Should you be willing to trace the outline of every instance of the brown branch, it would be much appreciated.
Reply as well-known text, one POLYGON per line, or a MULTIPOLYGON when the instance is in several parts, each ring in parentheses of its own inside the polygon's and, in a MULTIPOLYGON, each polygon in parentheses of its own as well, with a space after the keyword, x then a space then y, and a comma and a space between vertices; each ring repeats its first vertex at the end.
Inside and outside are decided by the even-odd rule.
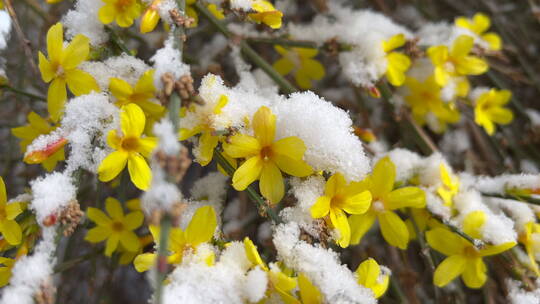
POLYGON ((32 70, 35 75, 39 75, 39 71, 33 59, 33 53, 31 47, 31 41, 26 38, 22 29, 19 22, 11 0, 5 0, 5 5, 8 12, 13 22, 16 31, 26 56, 32 70))

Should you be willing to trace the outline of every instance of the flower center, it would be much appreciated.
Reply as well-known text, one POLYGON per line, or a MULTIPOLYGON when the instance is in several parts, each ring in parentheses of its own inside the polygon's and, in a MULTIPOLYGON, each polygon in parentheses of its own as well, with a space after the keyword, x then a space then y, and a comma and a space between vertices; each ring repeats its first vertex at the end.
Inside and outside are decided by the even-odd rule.
POLYGON ((112 224, 112 230, 116 232, 120 232, 124 230, 124 226, 122 222, 116 221, 115 220, 112 224))
POLYGON ((260 155, 263 160, 264 161, 268 161, 272 158, 273 152, 271 146, 265 146, 267 147, 263 147, 260 152, 260 155))
POLYGON ((131 6, 133 1, 131 0, 118 0, 115 5, 118 11, 123 11, 127 10, 129 6, 131 6))
POLYGON ((466 246, 463 250, 463 255, 469 258, 475 258, 479 257, 478 251, 472 246, 466 246))
POLYGON ((331 200, 331 206, 338 209, 342 209, 342 205, 343 206, 345 202, 345 198, 341 194, 337 194, 333 196, 331 200))
POLYGON ((123 139, 121 145, 124 150, 129 151, 136 151, 139 146, 139 143, 138 138, 134 137, 128 137, 123 139))
POLYGON ((0 207, 0 220, 2 220, 6 219, 7 215, 7 213, 4 207, 0 207))
POLYGON ((373 210, 377 212, 381 212, 385 211, 385 207, 383 202, 381 200, 377 200, 373 202, 372 205, 373 210))

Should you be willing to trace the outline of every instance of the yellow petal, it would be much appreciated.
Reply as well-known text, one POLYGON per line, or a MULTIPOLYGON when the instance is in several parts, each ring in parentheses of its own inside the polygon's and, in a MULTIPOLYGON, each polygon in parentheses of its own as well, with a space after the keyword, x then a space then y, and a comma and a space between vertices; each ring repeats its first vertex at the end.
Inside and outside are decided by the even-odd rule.
POLYGON ((98 169, 99 181, 107 182, 113 179, 124 169, 128 159, 128 153, 121 151, 114 151, 105 158, 101 163, 98 169))
POLYGON ((482 211, 473 211, 468 214, 463 221, 462 226, 463 224, 463 231, 470 236, 477 239, 481 239, 482 237, 481 230, 487 218, 486 214, 482 211))
POLYGON ((180 127, 178 138, 181 141, 185 140, 197 134, 202 132, 202 128, 199 126, 197 126, 191 129, 181 128, 180 127))
POLYGON ((390 83, 395 86, 401 86, 405 81, 405 71, 410 67, 411 63, 410 59, 406 55, 396 52, 391 53, 386 56, 388 64, 386 75, 390 83))
POLYGON ((120 241, 120 235, 116 233, 112 233, 107 240, 106 244, 105 253, 106 256, 111 256, 113 252, 117 249, 119 241, 120 241))
POLYGON ((318 53, 318 49, 314 48, 295 47, 295 48, 292 49, 299 55, 301 59, 308 59, 313 57, 317 55, 318 53))
POLYGON ((282 75, 286 75, 293 71, 293 70, 295 67, 294 63, 288 59, 284 57, 279 59, 273 64, 273 68, 277 71, 282 75))
POLYGON ((384 201, 388 209, 393 210, 404 207, 421 208, 425 207, 426 203, 425 196, 425 192, 421 189, 417 187, 404 187, 395 190, 391 192, 385 197, 384 201))
POLYGON ((372 184, 373 182, 371 191, 374 198, 380 198, 389 193, 390 193, 394 186, 395 177, 396 169, 394 164, 388 156, 386 156, 378 161, 375 166, 371 176, 372 184))
POLYGON ((261 267, 264 271, 268 271, 268 269, 266 265, 261 258, 258 252, 257 248, 251 240, 247 237, 245 237, 243 242, 244 244, 245 252, 248 259, 253 265, 257 265, 261 267))
POLYGON ((462 278, 466 286, 470 288, 479 288, 483 286, 487 278, 486 272, 487 270, 486 266, 480 257, 475 259, 469 259, 463 272, 462 278))
POLYGON ((63 57, 63 27, 61 23, 57 23, 51 27, 47 33, 47 51, 49 58, 52 62, 61 62, 63 57))
POLYGON ((261 149, 261 145, 257 139, 251 136, 243 134, 236 134, 229 138, 227 143, 222 144, 225 151, 230 157, 237 158, 242 158, 252 156, 259 153, 261 149))
POLYGON ((374 259, 370 258, 361 263, 357 269, 356 273, 358 277, 358 284, 370 288, 377 283, 378 278, 380 274, 380 267, 374 259))
POLYGON ((436 66, 434 72, 435 79, 436 83, 440 86, 445 86, 448 82, 450 78, 450 76, 448 72, 441 66, 436 66))
POLYGON ((486 248, 481 249, 479 252, 481 256, 489 256, 498 254, 507 250, 515 246, 517 242, 507 242, 499 245, 487 246, 486 247, 486 248))
POLYGON ((43 53, 39 52, 38 54, 39 64, 39 68, 43 81, 48 83, 49 82, 56 76, 56 72, 51 64, 43 54, 43 53))
POLYGON ((133 93, 133 89, 130 84, 126 81, 122 79, 116 78, 110 78, 109 86, 109 90, 113 95, 114 97, 118 99, 122 99, 129 98, 133 93))
POLYGON ((126 105, 122 107, 121 116, 121 129, 125 136, 130 136, 139 137, 142 133, 144 129, 146 120, 144 113, 138 105, 132 103, 126 105))
POLYGON ((141 138, 138 140, 139 144, 137 149, 137 153, 138 152, 145 157, 150 157, 152 151, 154 150, 158 143, 158 138, 154 137, 143 137, 145 138, 141 138))
POLYGON ((109 214, 112 219, 119 220, 123 219, 124 215, 124 213, 122 207, 120 203, 117 199, 110 197, 108 197, 105 202, 105 206, 108 214, 109 214))
POLYGON ((366 212, 369 208, 371 204, 372 198, 370 191, 364 191, 353 196, 348 198, 343 206, 344 211, 350 214, 362 214, 366 212))
POLYGON ((305 152, 306 151, 306 147, 303 141, 299 138, 295 136, 290 136, 292 137, 287 137, 279 140, 272 143, 272 150, 274 154, 283 155, 296 160, 302 160, 305 152))
POLYGON ((81 34, 77 34, 72 40, 66 48, 64 52, 64 59, 62 63, 63 68, 67 70, 72 69, 76 67, 82 62, 88 58, 89 52, 89 38, 81 34))
POLYGON ((439 287, 442 287, 446 285, 454 279, 465 271, 466 259, 460 255, 454 255, 447 258, 440 263, 437 267, 435 271, 433 280, 435 285, 439 287))
POLYGON ((447 61, 448 57, 448 49, 446 46, 440 45, 438 46, 433 46, 429 48, 428 47, 427 54, 428 56, 431 60, 434 66, 440 66, 444 64, 447 61))
POLYGON ((385 240, 390 244, 404 250, 406 249, 408 244, 409 238, 409 234, 406 225, 403 221, 398 215, 391 211, 387 211, 378 214, 378 218, 381 232, 385 240))
POLYGON ((450 52, 451 57, 457 58, 466 56, 471 51, 474 44, 474 40, 471 36, 465 35, 460 35, 460 36, 456 38, 452 46, 452 48, 450 52))
POLYGON ((497 51, 501 50, 502 46, 502 41, 500 37, 500 36, 495 33, 488 33, 483 35, 482 34, 482 39, 488 43, 490 49, 496 51, 497 51))
POLYGON ((482 13, 476 13, 473 17, 474 25, 475 23, 475 28, 474 32, 478 34, 480 34, 486 31, 491 26, 491 22, 489 17, 482 13))
POLYGON ((245 190, 249 185, 259 178, 261 174, 263 163, 259 156, 255 156, 250 158, 243 163, 235 172, 233 176, 233 186, 236 190, 241 191, 245 190))
POLYGON ((467 241, 458 235, 444 228, 435 228, 427 232, 426 233, 426 240, 430 247, 448 256, 460 254, 464 249, 464 247, 470 245, 467 241))
POLYGON ((141 33, 147 33, 153 31, 157 25, 160 19, 160 15, 158 13, 155 9, 150 8, 146 10, 141 19, 140 30, 141 33))
POLYGON ((358 244, 361 240, 365 234, 373 225, 376 219, 376 216, 374 212, 369 211, 365 213, 360 215, 351 215, 348 220, 351 230, 351 244, 358 244))
POLYGON ((88 73, 78 69, 74 69, 65 72, 67 85, 68 85, 71 92, 76 96, 88 94, 93 91, 98 92, 100 91, 99 86, 94 78, 88 73))
POLYGON ((319 61, 311 59, 305 59, 301 61, 302 69, 301 69, 305 74, 309 76, 309 78, 315 80, 319 80, 323 78, 325 74, 325 70, 324 67, 319 61))
POLYGON ((467 56, 462 58, 457 62, 456 67, 456 72, 461 75, 479 75, 484 73, 488 70, 489 66, 486 61, 477 57, 473 56, 467 56))
POLYGON ((6 219, 10 220, 14 220, 20 213, 22 213, 25 207, 25 205, 24 203, 16 202, 12 202, 14 203, 10 203, 5 206, 6 218, 6 219))
POLYGON ((145 253, 137 256, 134 260, 134 265, 135 269, 139 272, 144 272, 152 268, 156 260, 157 255, 154 253, 145 253))
POLYGON ((343 248, 349 247, 351 236, 351 231, 346 214, 341 210, 333 208, 330 211, 330 219, 335 228, 339 229, 340 237, 337 243, 343 248))
POLYGON ((137 236, 134 232, 130 231, 123 231, 120 238, 120 242, 121 244, 127 251, 134 252, 138 251, 140 248, 140 242, 137 236))
POLYGON ((106 4, 100 8, 98 12, 98 16, 100 21, 104 24, 108 24, 114 21, 114 20, 116 16, 116 10, 114 4, 106 4))
POLYGON ((292 176, 303 177, 310 175, 313 171, 312 167, 302 160, 298 160, 288 157, 284 155, 279 154, 272 157, 272 161, 278 166, 280 170, 292 176))
POLYGON ((189 6, 187 6, 186 9, 186 15, 191 18, 193 18, 194 22, 190 25, 190 27, 194 27, 198 26, 198 20, 199 18, 196 10, 189 6))
POLYGON ((503 124, 501 125, 509 124, 513 119, 513 113, 509 109, 498 107, 493 107, 489 109, 486 112, 487 117, 492 121, 498 124, 503 124))
POLYGON ((321 218, 325 216, 329 213, 330 209, 331 197, 325 196, 320 196, 316 201, 311 207, 310 210, 311 216, 314 218, 321 218))
POLYGON ((221 95, 218 101, 214 107, 213 112, 213 113, 217 115, 222 113, 221 112, 222 108, 226 106, 227 105, 229 100, 227 96, 225 95, 221 95))
POLYGON ((150 168, 146 161, 140 154, 136 153, 129 154, 128 163, 128 168, 131 180, 135 186, 141 190, 145 191, 149 188, 152 178, 152 173, 150 168))
POLYGON ((103 226, 108 226, 111 222, 111 220, 104 212, 99 209, 91 207, 88 207, 87 212, 87 217, 98 225, 103 226))
POLYGON ((214 150, 218 143, 218 136, 214 136, 211 132, 203 132, 199 140, 199 144, 200 154, 198 159, 197 159, 201 166, 205 166, 209 164, 213 157, 214 150))
POLYGON ((53 122, 57 122, 62 115, 64 109, 64 105, 67 98, 66 84, 65 80, 59 78, 55 78, 49 86, 47 99, 48 111, 50 115, 53 122))
POLYGON ((103 241, 109 237, 111 233, 111 231, 105 227, 103 226, 96 226, 88 231, 87 235, 85 236, 85 240, 92 243, 98 243, 103 241))
POLYGON ((344 189, 346 185, 346 181, 344 177, 341 173, 337 172, 338 173, 333 174, 328 180, 325 185, 325 195, 329 197, 333 197, 344 189))
POLYGON ((0 222, 0 231, 2 234, 5 240, 11 245, 17 245, 21 243, 22 237, 22 232, 21 228, 17 222, 13 220, 4 220, 0 222))
POLYGON ((283 178, 279 169, 273 162, 265 162, 263 165, 260 176, 259 186, 262 196, 269 200, 271 204, 276 204, 283 198, 284 194, 284 187, 283 178))
POLYGON ((217 221, 215 212, 212 206, 203 206, 198 209, 194 214, 190 222, 185 231, 186 241, 193 246, 197 246, 202 243, 209 242, 212 238, 216 229, 217 225, 217 221))
POLYGON ((402 46, 406 43, 406 39, 404 34, 398 34, 393 36, 388 40, 382 42, 383 47, 383 51, 387 53, 393 50, 402 46))
POLYGON ((295 80, 299 87, 304 90, 310 89, 312 86, 311 80, 310 78, 304 71, 300 70, 294 75, 295 79, 295 80))
POLYGON ((144 216, 142 212, 138 211, 134 211, 136 212, 131 212, 124 217, 123 222, 127 230, 134 230, 141 226, 144 220, 144 216))
POLYGON ((255 135, 259 142, 262 147, 271 145, 274 139, 275 133, 276 117, 267 106, 262 106, 254 115, 252 124, 255 135))
POLYGON ((323 303, 322 296, 321 292, 317 289, 303 273, 298 274, 298 284, 300 292, 300 297, 302 301, 302 304, 319 304, 323 303))

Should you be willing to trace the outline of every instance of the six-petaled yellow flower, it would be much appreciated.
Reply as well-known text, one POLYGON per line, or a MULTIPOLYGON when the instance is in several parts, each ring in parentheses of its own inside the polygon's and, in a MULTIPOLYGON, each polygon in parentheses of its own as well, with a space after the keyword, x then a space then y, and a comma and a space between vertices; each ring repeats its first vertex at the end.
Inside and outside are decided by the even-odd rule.
POLYGON ((319 197, 315 203, 311 208, 311 216, 314 218, 321 218, 329 215, 330 221, 335 228, 340 232, 340 236, 338 243, 341 247, 345 248, 349 246, 351 233, 349 224, 347 218, 347 214, 363 214, 369 209, 371 201, 371 193, 365 189, 360 182, 352 182, 348 184, 341 173, 336 173, 330 177, 325 186, 325 192, 323 196, 319 197))
POLYGON ((482 59, 476 56, 470 55, 472 49, 474 44, 474 39, 471 37, 466 35, 462 35, 457 37, 452 46, 450 51, 446 45, 433 46, 427 49, 427 54, 435 68, 435 81, 441 86, 445 86, 449 81, 451 77, 471 75, 478 75, 482 74, 488 70, 488 64, 482 59))
POLYGON ((100 8, 98 13, 99 19, 103 24, 108 24, 114 21, 121 27, 128 27, 132 25, 134 21, 134 19, 138 18, 142 10, 142 6, 139 0, 102 0, 105 4, 100 8))
POLYGON ((440 172, 441 186, 438 187, 437 190, 438 195, 442 198, 445 205, 448 206, 452 206, 453 204, 452 198, 458 193, 459 189, 459 178, 451 173, 447 168, 447 166, 443 163, 441 163, 439 169, 440 167, 440 172))
MULTIPOLYGON (((27 148, 35 139, 41 135, 45 135, 50 133, 56 129, 59 125, 52 125, 45 119, 34 112, 30 112, 27 117, 28 124, 20 127, 14 128, 11 130, 13 135, 21 139, 20 146, 21 151, 25 153, 27 148)), ((48 157, 40 164, 48 171, 54 169, 59 161, 63 161, 65 156, 63 146, 48 157)))
POLYGON ((25 204, 18 202, 8 203, 5 185, 3 180, 0 176, 0 232, 4 238, 9 244, 13 245, 17 245, 21 243, 22 237, 22 231, 20 225, 14 220, 18 215, 22 213, 25 207, 25 204))
POLYGON ((127 164, 130 177, 134 185, 141 190, 148 190, 152 177, 150 168, 145 158, 150 156, 150 154, 157 144, 157 138, 153 137, 141 137, 145 127, 145 116, 140 107, 132 103, 122 107, 120 118, 121 132, 112 129, 107 136, 107 142, 115 151, 108 155, 101 163, 98 169, 99 179, 105 183, 113 179, 124 169, 127 164))
POLYGON ((278 59, 272 66, 282 75, 293 73, 297 84, 303 89, 308 89, 312 87, 312 80, 319 80, 323 78, 325 74, 325 70, 323 65, 313 58, 318 54, 318 50, 313 48, 301 48, 297 47, 286 49, 284 47, 276 45, 275 48, 278 53, 282 55, 282 58, 278 59))
POLYGON ((12 274, 12 269, 15 263, 15 260, 13 259, 8 258, 4 257, 0 257, 0 287, 2 287, 8 284, 12 274))
POLYGON ((144 217, 141 211, 136 211, 125 214, 119 201, 110 197, 106 199, 105 206, 108 215, 99 209, 91 207, 88 208, 87 215, 89 219, 96 223, 97 226, 89 230, 85 238, 88 242, 97 243, 106 240, 105 254, 110 257, 120 244, 125 250, 133 252, 139 250, 140 246, 140 242, 138 237, 134 231, 143 224, 144 217))
POLYGON ((377 262, 374 259, 370 258, 361 263, 358 267, 355 273, 356 273, 358 284, 370 289, 373 293, 376 299, 380 297, 386 292, 389 284, 389 274, 382 273, 381 268, 377 262))
POLYGON ((264 0, 252 0, 251 9, 256 12, 248 14, 249 18, 258 23, 263 23, 274 29, 280 28, 282 24, 282 19, 283 13, 275 8, 271 2, 264 0))
POLYGON ((405 81, 405 73, 411 65, 411 61, 408 56, 401 52, 393 51, 394 50, 405 45, 406 41, 404 34, 393 35, 389 40, 382 42, 382 46, 383 50, 386 54, 387 68, 385 73, 388 80, 392 85, 397 86, 401 86, 405 81))
POLYGON ((472 32, 479 36, 488 43, 490 49, 496 51, 501 49, 502 45, 501 39, 499 35, 493 32, 486 33, 492 23, 489 17, 482 13, 476 13, 472 19, 461 17, 456 18, 455 23, 456 26, 468 29, 472 32))
MULTIPOLYGON (((125 80, 118 78, 110 78, 109 90, 116 99, 115 104, 119 107, 132 103, 137 104, 145 113, 148 118, 155 121, 162 117, 165 111, 164 107, 158 103, 154 102, 155 98, 156 89, 154 85, 154 70, 149 70, 144 73, 133 87, 125 80)), ((153 123, 146 123, 147 126, 151 126, 153 123)))
POLYGON ((408 94, 404 98, 406 102, 411 108, 414 119, 421 125, 431 122, 430 127, 439 132, 445 132, 447 123, 456 123, 460 118, 460 113, 454 104, 450 102, 444 102, 441 98, 441 89, 435 81, 435 77, 431 76, 422 82, 412 77, 406 77, 405 84, 408 90, 408 94), (436 124, 430 121, 429 116, 436 118, 436 124))
MULTIPOLYGON (((209 206, 202 206, 194 214, 190 222, 185 230, 175 227, 171 228, 168 238, 168 252, 167 262, 170 264, 181 264, 185 250, 197 250, 198 246, 204 243, 210 242, 217 226, 217 219, 213 207, 209 206)), ((134 265, 137 271, 142 272, 149 270, 154 264, 157 257, 157 253, 145 253, 137 256, 134 261, 134 265)), ((160 234, 160 228, 156 226, 150 226, 150 230, 156 243, 159 244, 160 234)), ((214 256, 211 255, 205 258, 206 264, 212 264, 214 256)))
MULTIPOLYGON (((436 228, 426 233, 426 238, 429 246, 447 256, 437 267, 434 274, 434 284, 441 287, 446 285, 458 276, 461 276, 466 286, 470 288, 479 288, 483 286, 487 278, 487 268, 482 258, 486 256, 496 255, 515 246, 516 242, 508 242, 498 245, 486 245, 482 248, 478 248, 462 237, 444 228, 436 228)), ((463 231, 468 235, 479 240, 481 236, 480 231, 486 220, 486 216, 484 212, 480 211, 474 211, 467 215, 463 223, 463 231)))
POLYGON ((490 136, 495 132, 495 124, 505 125, 510 123, 513 119, 513 114, 511 110, 503 107, 505 105, 511 100, 511 92, 507 90, 500 90, 492 89, 481 94, 475 101, 474 111, 476 124, 481 125, 490 136))
POLYGON ((47 83, 51 82, 48 91, 47 101, 49 113, 53 122, 57 122, 61 117, 67 97, 66 83, 72 93, 77 96, 87 94, 93 91, 99 91, 99 86, 93 77, 89 74, 77 68, 89 55, 89 39, 81 34, 76 35, 68 45, 64 48, 63 31, 63 27, 61 23, 57 23, 50 28, 47 34, 47 51, 49 59, 46 58, 43 53, 39 52, 39 67, 42 78, 47 83))
POLYGON ((252 125, 254 132, 254 136, 243 134, 238 134, 231 136, 223 146, 226 153, 233 158, 246 158, 246 160, 234 173, 232 182, 235 189, 240 191, 244 190, 254 181, 259 180, 259 187, 262 195, 273 204, 277 203, 284 197, 284 186, 283 177, 281 171, 293 176, 302 177, 308 176, 312 173, 312 169, 303 159, 306 148, 304 142, 299 138, 294 136, 288 137, 275 141, 276 117, 268 107, 262 106, 254 115, 252 125))
POLYGON ((395 210, 406 207, 417 208, 423 208, 426 204, 425 195, 424 191, 417 187, 405 187, 394 189, 394 183, 396 174, 396 170, 395 166, 389 157, 385 157, 378 161, 373 170, 372 174, 363 181, 364 187, 372 193, 372 203, 369 211, 360 215, 353 215, 349 217, 349 221, 351 228, 351 244, 358 244, 364 235, 377 219, 378 220, 382 235, 388 243, 401 249, 406 249, 409 239, 409 233, 405 223, 395 212, 395 210))

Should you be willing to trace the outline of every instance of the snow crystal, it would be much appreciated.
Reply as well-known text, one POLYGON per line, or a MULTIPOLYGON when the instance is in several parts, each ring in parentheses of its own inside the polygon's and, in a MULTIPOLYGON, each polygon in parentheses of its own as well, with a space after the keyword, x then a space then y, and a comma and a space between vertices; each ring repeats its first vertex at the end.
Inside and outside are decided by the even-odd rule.
POLYGON ((190 191, 191 198, 197 200, 204 200, 221 204, 224 202, 224 199, 227 192, 227 184, 228 177, 224 175, 219 172, 212 172, 196 181, 190 191))
POLYGON ((156 149, 162 151, 168 155, 175 155, 179 153, 182 145, 178 141, 177 136, 174 131, 173 126, 171 122, 168 118, 164 118, 159 122, 154 124, 153 130, 154 134, 158 137, 159 141, 159 147, 156 149))
POLYGON ((174 204, 182 202, 182 195, 177 186, 174 184, 167 182, 166 178, 166 174, 161 168, 159 163, 153 158, 150 165, 152 169, 152 181, 149 189, 141 196, 141 205, 146 214, 150 215, 155 210, 171 210, 174 204))
POLYGON ((91 46, 97 46, 104 43, 108 40, 108 35, 105 31, 105 26, 98 18, 98 12, 103 4, 101 1, 91 0, 78 0, 75 5, 75 9, 67 12, 62 21, 66 29, 67 38, 71 39, 78 34, 82 34, 89 38, 91 46))
POLYGON ((54 242, 56 231, 56 227, 45 227, 42 231, 43 238, 37 245, 34 250, 33 254, 24 256, 16 262, 12 269, 12 276, 10 279, 9 285, 2 288, 2 292, 0 300, 0 304, 10 304, 14 303, 21 304, 34 304, 35 300, 34 295, 39 291, 41 286, 53 273, 53 269, 55 262, 55 254, 56 246, 54 242))
POLYGON ((76 199, 76 188, 71 177, 67 174, 58 172, 54 172, 30 182, 33 195, 33 199, 29 207, 35 211, 38 223, 42 223, 46 217, 58 211, 63 207, 67 206, 72 200, 76 199))
POLYGON ((169 73, 176 79, 179 79, 181 76, 190 74, 190 67, 182 62, 182 54, 179 50, 174 48, 174 36, 170 35, 168 39, 165 42, 164 47, 156 51, 155 55, 149 60, 154 63, 155 72, 154 77, 154 84, 157 89, 160 90, 163 88, 163 84, 161 78, 164 74, 169 73))
POLYGON ((246 11, 246 12, 251 10, 252 5, 254 1, 252 0, 232 0, 230 1, 231 9, 237 9, 241 10, 246 11))
POLYGON ((373 165, 376 165, 377 160, 385 156, 389 157, 395 165, 396 169, 396 181, 405 182, 414 176, 417 172, 418 168, 421 164, 422 158, 416 153, 406 149, 397 148, 392 150, 385 155, 381 155, 373 160, 373 165))
POLYGON ((338 256, 334 251, 317 246, 311 245, 303 241, 299 240, 300 234, 300 228, 294 223, 277 225, 274 236, 274 244, 278 253, 278 257, 289 267, 306 275, 314 285, 318 287, 324 296, 326 302, 331 303, 376 303, 370 290, 358 284, 353 273, 344 265, 343 266, 339 260, 338 256))
POLYGON ((268 278, 265 272, 257 266, 257 267, 250 271, 248 273, 246 277, 245 292, 249 301, 254 303, 260 301, 264 297, 268 282, 268 278))
POLYGON ((540 283, 538 279, 535 283, 536 287, 533 291, 528 291, 521 287, 521 282, 512 279, 508 279, 506 282, 509 289, 508 298, 511 304, 540 304, 540 283))
POLYGON ((532 126, 538 127, 539 125, 540 127, 540 112, 536 110, 532 109, 526 109, 526 112, 531 122, 532 126))
POLYGON ((6 11, 2 10, 0 10, 0 50, 6 49, 7 43, 9 39, 11 28, 11 19, 9 15, 6 11))
POLYGON ((102 91, 108 91, 110 80, 110 78, 119 78, 127 81, 130 85, 134 86, 142 74, 150 68, 144 61, 133 56, 124 53, 122 55, 109 58, 103 62, 99 61, 85 61, 80 66, 81 69, 91 74, 98 83, 99 86, 102 91))
POLYGON ((538 189, 540 184, 540 175, 536 174, 505 174, 495 177, 488 177, 486 176, 478 178, 476 186, 478 190, 484 193, 499 194, 505 194, 507 189, 538 189))

